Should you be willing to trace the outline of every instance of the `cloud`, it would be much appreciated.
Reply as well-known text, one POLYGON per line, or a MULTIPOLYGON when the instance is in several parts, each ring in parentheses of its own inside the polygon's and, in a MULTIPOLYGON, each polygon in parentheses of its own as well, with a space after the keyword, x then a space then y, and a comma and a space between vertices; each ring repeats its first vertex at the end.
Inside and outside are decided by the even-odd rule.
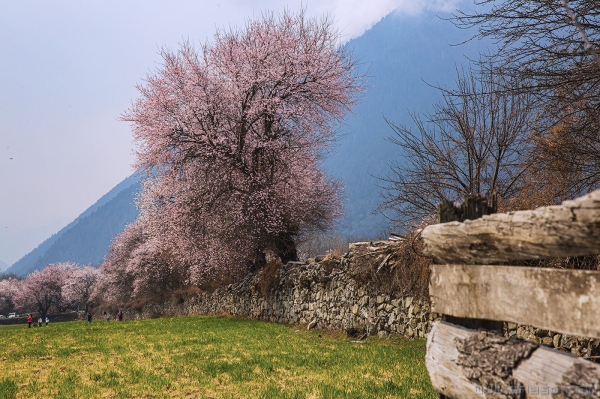
POLYGON ((280 12, 285 8, 294 11, 304 7, 309 15, 318 17, 327 14, 333 18, 337 27, 342 33, 344 40, 349 40, 361 35, 387 15, 394 12, 404 15, 416 16, 425 12, 440 13, 448 13, 456 10, 459 4, 465 0, 329 0, 290 0, 283 2, 279 0, 256 0, 252 2, 245 0, 222 0, 217 3, 223 8, 244 10, 245 14, 249 16, 258 16, 262 12, 269 10, 280 12))
POLYGON ((347 40, 361 35, 388 14, 392 12, 396 12, 404 15, 415 16, 425 12, 434 12, 446 13, 454 11, 462 0, 373 0, 369 1, 359 0, 329 0, 323 2, 317 7, 312 9, 310 3, 307 4, 308 11, 315 10, 314 14, 318 14, 329 13, 334 17, 340 30, 347 40))

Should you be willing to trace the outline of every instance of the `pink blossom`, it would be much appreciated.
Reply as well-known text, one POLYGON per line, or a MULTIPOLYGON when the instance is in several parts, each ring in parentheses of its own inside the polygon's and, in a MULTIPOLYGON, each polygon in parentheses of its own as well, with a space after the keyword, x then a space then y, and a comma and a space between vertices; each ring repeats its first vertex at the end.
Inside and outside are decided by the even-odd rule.
POLYGON ((72 307, 81 306, 87 310, 91 292, 100 272, 98 268, 90 266, 86 266, 80 267, 71 263, 69 270, 69 273, 66 277, 63 285, 61 291, 64 302, 72 307))
POLYGON ((13 278, 6 278, 0 281, 0 313, 5 314, 14 311, 14 303, 13 299, 17 292, 20 290, 21 280, 13 278))
POLYGON ((286 12, 280 15, 268 14, 248 22, 245 29, 217 32, 213 43, 204 45, 198 52, 187 42, 176 52, 162 51, 163 65, 139 87, 140 97, 122 119, 131 122, 138 147, 136 164, 148 174, 138 201, 141 212, 140 220, 114 242, 106 269, 121 275, 136 295, 149 287, 149 281, 161 281, 161 275, 187 279, 196 284, 226 276, 236 276, 263 265, 269 252, 285 261, 296 259, 295 238, 303 232, 328 229, 340 214, 340 184, 323 173, 319 166, 321 154, 335 140, 335 128, 352 106, 361 90, 361 78, 354 74, 354 61, 339 43, 339 36, 329 19, 317 20, 286 12))
POLYGON ((40 314, 40 317, 45 318, 47 313, 52 306, 58 307, 63 304, 62 287, 68 275, 72 272, 73 264, 57 264, 55 265, 50 265, 41 270, 37 270, 27 276, 21 283, 18 292, 14 295, 13 300, 16 308, 26 312, 36 312, 40 314))

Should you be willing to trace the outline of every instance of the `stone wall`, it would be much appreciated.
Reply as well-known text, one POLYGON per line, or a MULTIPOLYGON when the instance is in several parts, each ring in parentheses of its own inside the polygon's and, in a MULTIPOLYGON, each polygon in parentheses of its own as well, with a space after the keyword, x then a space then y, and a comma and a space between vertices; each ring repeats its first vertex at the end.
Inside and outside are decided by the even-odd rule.
POLYGON ((370 283, 361 283, 350 277, 349 269, 356 260, 352 256, 359 248, 373 252, 372 257, 385 258, 385 254, 394 250, 395 242, 353 243, 354 250, 337 259, 318 257, 310 263, 292 262, 278 269, 268 292, 260 289, 260 280, 266 277, 260 274, 250 276, 236 283, 210 293, 202 293, 188 300, 183 304, 167 304, 147 307, 141 312, 127 312, 129 317, 152 317, 166 314, 177 315, 202 314, 225 314, 281 323, 293 323, 305 325, 309 328, 341 329, 353 336, 375 335, 386 336, 393 334, 424 338, 430 330, 432 321, 440 318, 430 313, 429 301, 411 296, 397 296, 382 293, 370 283))
POLYGON ((513 323, 505 323, 505 335, 509 337, 514 337, 523 339, 545 346, 558 349, 565 352, 569 352, 580 357, 586 357, 597 358, 600 353, 600 340, 578 337, 566 334, 563 334, 533 327, 520 325, 513 323))
MULTIPOLYGON (((416 337, 422 338, 426 337, 434 320, 440 320, 441 316, 430 312, 430 300, 409 295, 394 295, 384 294, 371 283, 360 282, 351 277, 351 269, 357 266, 356 262, 375 261, 377 271, 384 267, 394 267, 393 260, 387 263, 397 243, 392 242, 352 243, 350 252, 339 259, 318 257, 315 261, 305 263, 291 262, 277 270, 267 291, 260 289, 265 277, 261 274, 249 276, 239 282, 217 290, 212 293, 201 293, 181 303, 169 303, 147 306, 141 311, 125 310, 126 318, 144 318, 165 315, 200 315, 223 314, 281 323, 301 324, 309 328, 340 329, 357 338, 369 335, 387 336, 396 334, 411 338, 416 337)), ((572 353, 578 356, 596 356, 600 354, 600 341, 566 335, 511 323, 505 323, 505 335, 524 339, 572 353)))

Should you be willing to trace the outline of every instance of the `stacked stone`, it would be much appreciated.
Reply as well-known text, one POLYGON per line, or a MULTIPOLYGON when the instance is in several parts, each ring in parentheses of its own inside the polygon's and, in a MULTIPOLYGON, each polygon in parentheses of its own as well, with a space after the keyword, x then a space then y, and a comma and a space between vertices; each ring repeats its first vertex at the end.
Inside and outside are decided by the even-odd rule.
POLYGON ((381 251, 392 250, 398 242, 352 243, 353 250, 340 259, 318 257, 311 262, 290 262, 280 270, 276 287, 266 296, 256 288, 261 274, 250 276, 237 283, 218 289, 212 293, 202 293, 190 299, 183 305, 166 304, 149 306, 130 316, 138 318, 153 317, 160 315, 225 314, 281 323, 293 323, 305 325, 310 328, 338 329, 359 331, 361 336, 372 335, 386 336, 397 334, 411 338, 415 337, 424 338, 429 331, 433 320, 439 319, 439 316, 430 314, 429 300, 381 294, 374 286, 360 284, 350 277, 348 271, 351 263, 356 261, 355 253, 360 254, 361 261, 369 261, 368 256, 380 256, 381 251))
POLYGON ((572 336, 566 334, 562 334, 542 329, 538 329, 531 326, 520 325, 513 323, 505 323, 505 335, 509 337, 515 337, 527 340, 537 344, 566 351, 580 357, 597 357, 600 353, 600 340, 572 336))
MULTIPOLYGON (((360 284, 351 277, 349 271, 353 262, 374 260, 381 262, 382 255, 392 250, 398 242, 352 243, 351 251, 340 259, 318 257, 312 262, 291 262, 280 269, 276 286, 265 296, 257 288, 260 274, 249 276, 237 283, 218 289, 212 293, 202 293, 188 300, 183 304, 154 304, 139 312, 127 311, 127 317, 136 318, 156 317, 162 315, 198 315, 223 314, 281 323, 301 324, 310 328, 339 329, 354 333, 357 337, 376 335, 384 337, 398 335, 410 338, 425 338, 430 330, 433 321, 441 319, 440 315, 431 313, 429 300, 407 296, 403 297, 383 294, 370 284, 360 284)), ((590 357, 599 354, 600 341, 574 337, 506 322, 505 335, 529 340, 544 345, 568 351, 578 356, 590 357)))

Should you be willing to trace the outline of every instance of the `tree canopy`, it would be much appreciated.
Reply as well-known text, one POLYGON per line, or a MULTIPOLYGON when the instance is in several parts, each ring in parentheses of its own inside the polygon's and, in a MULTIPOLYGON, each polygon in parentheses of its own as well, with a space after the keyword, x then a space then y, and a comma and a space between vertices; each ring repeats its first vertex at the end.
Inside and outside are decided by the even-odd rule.
POLYGON ((354 73, 355 64, 350 54, 340 45, 339 36, 330 19, 307 18, 303 12, 296 14, 285 12, 279 15, 270 13, 249 21, 244 28, 217 32, 212 43, 203 44, 198 51, 189 43, 185 43, 175 52, 162 50, 163 65, 139 87, 140 97, 122 119, 132 122, 135 139, 138 145, 137 166, 148 173, 138 203, 147 237, 178 263, 188 267, 193 282, 263 266, 267 255, 271 253, 285 261, 296 259, 295 239, 305 231, 328 229, 340 213, 340 184, 326 176, 319 167, 321 154, 334 142, 336 126, 355 103, 361 88, 361 78, 354 73))
POLYGON ((457 13, 452 21, 460 28, 477 28, 475 39, 491 37, 498 45, 498 49, 490 54, 482 66, 486 68, 491 67, 496 73, 526 82, 517 89, 535 95, 541 110, 535 126, 539 161, 537 173, 538 178, 545 174, 546 185, 553 183, 555 176, 562 176, 549 193, 551 199, 556 201, 580 195, 600 186, 600 170, 598 160, 600 156, 600 67, 597 54, 600 47, 600 0, 553 1, 549 0, 508 0, 502 1, 484 0, 476 2, 476 6, 469 11, 457 13))
POLYGON ((514 90, 504 91, 505 87, 515 88, 520 84, 519 80, 506 81, 506 78, 489 71, 457 71, 456 90, 441 89, 442 99, 430 114, 413 116, 417 131, 389 122, 395 134, 389 140, 400 147, 401 160, 392 166, 389 175, 382 179, 384 187, 383 193, 384 201, 381 207, 398 226, 406 230, 427 220, 435 213, 437 205, 444 200, 461 201, 465 195, 497 194, 504 202, 513 200, 523 188, 523 176, 531 166, 530 157, 533 147, 531 127, 537 111, 531 93, 514 90))

